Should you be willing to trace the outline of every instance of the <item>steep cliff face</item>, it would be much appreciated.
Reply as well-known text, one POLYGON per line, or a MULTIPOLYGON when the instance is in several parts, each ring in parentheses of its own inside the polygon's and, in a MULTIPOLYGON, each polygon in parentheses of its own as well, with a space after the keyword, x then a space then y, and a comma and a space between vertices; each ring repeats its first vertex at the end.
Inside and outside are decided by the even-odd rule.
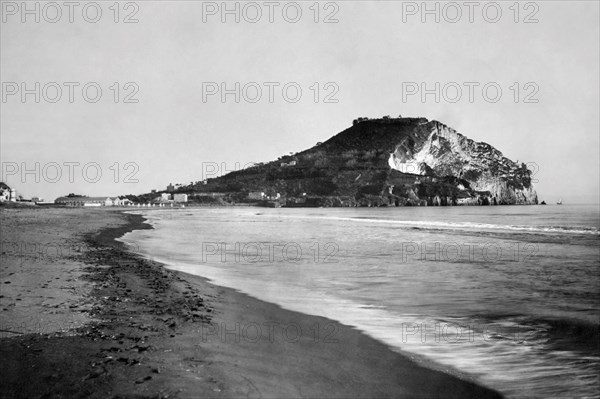
POLYGON ((197 184, 184 188, 189 192, 216 191, 225 192, 235 201, 243 200, 252 191, 264 192, 270 196, 280 195, 284 204, 302 206, 371 206, 537 204, 537 195, 531 182, 531 172, 524 164, 520 165, 503 156, 501 152, 489 145, 471 140, 442 123, 421 118, 396 118, 368 119, 362 118, 354 121, 353 126, 326 141, 300 153, 282 157, 276 161, 258 165, 211 180, 206 184, 197 184))
POLYGON ((391 168, 404 173, 412 173, 421 175, 454 176, 469 182, 471 194, 477 192, 484 193, 489 192, 488 199, 499 204, 537 204, 537 195, 531 182, 531 173, 524 165, 520 165, 503 156, 501 152, 486 143, 479 143, 467 138, 453 129, 437 121, 432 121, 424 124, 424 129, 419 129, 419 140, 403 139, 390 155, 389 164, 391 168))

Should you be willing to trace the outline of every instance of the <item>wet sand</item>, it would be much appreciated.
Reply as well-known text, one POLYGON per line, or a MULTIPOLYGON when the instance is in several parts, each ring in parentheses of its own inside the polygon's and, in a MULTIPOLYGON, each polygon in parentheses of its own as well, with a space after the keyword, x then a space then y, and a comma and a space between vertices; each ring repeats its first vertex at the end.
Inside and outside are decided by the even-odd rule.
POLYGON ((161 264, 144 259, 113 239, 133 229, 148 228, 141 217, 107 209, 62 209, 54 208, 4 209, 0 210, 0 232, 3 245, 0 272, 0 397, 56 397, 267 398, 399 398, 497 398, 500 394, 451 375, 424 367, 353 328, 327 319, 285 310, 276 305, 260 301, 230 289, 217 286, 202 278, 167 270, 161 264))

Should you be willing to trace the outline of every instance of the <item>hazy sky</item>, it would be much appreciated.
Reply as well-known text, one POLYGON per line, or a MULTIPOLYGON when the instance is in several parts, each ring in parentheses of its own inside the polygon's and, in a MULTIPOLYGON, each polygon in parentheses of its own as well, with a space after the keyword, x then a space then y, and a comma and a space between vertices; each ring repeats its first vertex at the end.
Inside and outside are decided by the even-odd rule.
POLYGON ((474 140, 488 142, 513 160, 531 164, 540 201, 599 202, 599 74, 599 1, 478 2, 427 3, 432 13, 423 13, 422 2, 353 1, 349 2, 227 2, 231 14, 223 14, 222 2, 176 1, 108 2, 79 2, 71 9, 62 3, 27 2, 31 14, 23 13, 21 2, 2 1, 1 46, 1 155, 3 179, 26 197, 39 195, 48 200, 72 192, 96 196, 148 192, 171 183, 189 183, 255 162, 269 161, 289 152, 301 151, 347 128, 356 116, 418 116, 439 120, 474 140), (229 92, 222 103, 221 82, 229 92), (35 6, 39 7, 39 22, 35 22, 35 6), (423 100, 420 89, 430 90, 423 100), (236 24, 236 6, 241 20, 236 24), (239 102, 235 101, 237 81, 239 102))

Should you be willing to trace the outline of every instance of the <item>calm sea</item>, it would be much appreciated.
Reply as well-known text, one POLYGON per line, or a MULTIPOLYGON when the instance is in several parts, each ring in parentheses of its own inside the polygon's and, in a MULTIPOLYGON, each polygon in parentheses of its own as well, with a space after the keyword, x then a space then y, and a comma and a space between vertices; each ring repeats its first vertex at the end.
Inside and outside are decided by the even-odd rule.
MULTIPOLYGON (((600 351, 599 347, 600 299, 600 214, 598 205, 443 207, 292 209, 245 208, 206 208, 142 211, 156 229, 131 232, 122 239, 146 256, 165 263, 168 267, 209 278, 217 284, 232 288, 292 310, 327 317, 355 327, 415 359, 473 379, 510 397, 600 397, 600 351)), ((335 331, 322 331, 330 338, 335 338, 335 331)))

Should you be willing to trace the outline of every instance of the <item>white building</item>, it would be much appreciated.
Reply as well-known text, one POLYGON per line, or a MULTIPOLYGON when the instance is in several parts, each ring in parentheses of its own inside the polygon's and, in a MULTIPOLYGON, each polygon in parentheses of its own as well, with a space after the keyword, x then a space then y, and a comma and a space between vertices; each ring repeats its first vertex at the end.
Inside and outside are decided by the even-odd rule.
POLYGON ((134 203, 130 200, 126 198, 121 199, 117 197, 118 198, 113 199, 113 206, 129 206, 133 204, 134 203))
MULTIPOLYGON (((167 193, 162 193, 161 196, 160 201, 165 202, 170 201, 171 199, 171 194, 167 193)), ((175 195, 177 195, 176 193, 175 195)))
POLYGON ((188 195, 186 194, 173 194, 173 198, 174 202, 178 202, 179 203, 184 202, 188 202, 188 195))

